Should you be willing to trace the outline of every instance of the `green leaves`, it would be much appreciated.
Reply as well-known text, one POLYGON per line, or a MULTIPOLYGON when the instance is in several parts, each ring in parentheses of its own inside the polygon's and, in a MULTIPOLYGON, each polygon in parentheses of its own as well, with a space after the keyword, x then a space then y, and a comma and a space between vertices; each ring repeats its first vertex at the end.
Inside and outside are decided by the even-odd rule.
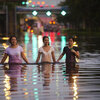
POLYGON ((59 5, 62 6, 68 6, 70 14, 65 16, 64 19, 64 24, 66 20, 67 17, 67 22, 71 22, 70 23, 75 25, 73 26, 77 28, 77 26, 78 24, 78 27, 83 28, 83 24, 82 26, 83 22, 86 27, 84 27, 88 29, 88 27, 91 31, 93 29, 97 30, 95 29, 100 29, 100 13, 99 15, 100 11, 100 7, 99 3, 100 5, 100 0, 65 0, 65 1, 60 3, 59 5), (80 25, 81 23, 81 27, 80 25))

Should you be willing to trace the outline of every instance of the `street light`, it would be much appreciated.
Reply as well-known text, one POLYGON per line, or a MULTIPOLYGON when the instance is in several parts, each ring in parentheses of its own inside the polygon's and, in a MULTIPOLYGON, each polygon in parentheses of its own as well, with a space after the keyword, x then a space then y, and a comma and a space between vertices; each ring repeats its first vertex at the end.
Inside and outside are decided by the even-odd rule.
POLYGON ((23 1, 22 4, 23 5, 25 5, 27 3, 23 1))
POLYGON ((35 7, 35 5, 32 5, 32 7, 35 7))
POLYGON ((32 13, 35 17, 38 13, 37 11, 33 11, 32 13))
POLYGON ((66 11, 62 10, 64 11, 61 11, 61 15, 65 16, 66 15, 66 11))
POLYGON ((26 2, 27 6, 29 3, 30 2, 26 2))
POLYGON ((47 16, 51 16, 52 13, 49 11, 47 11, 46 14, 47 16))
POLYGON ((57 22, 53 21, 50 21, 49 24, 55 24, 57 22))

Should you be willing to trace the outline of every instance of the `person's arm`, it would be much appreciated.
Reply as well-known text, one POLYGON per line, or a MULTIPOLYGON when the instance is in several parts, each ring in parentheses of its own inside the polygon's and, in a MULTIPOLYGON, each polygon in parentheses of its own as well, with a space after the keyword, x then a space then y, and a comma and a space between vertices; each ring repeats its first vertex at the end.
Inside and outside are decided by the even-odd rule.
POLYGON ((21 51, 21 55, 23 59, 26 63, 29 63, 23 51, 22 53, 21 51))
POLYGON ((54 62, 56 62, 55 55, 54 56, 54 51, 53 50, 51 54, 52 54, 53 63, 54 62))
POLYGON ((63 51, 59 57, 57 61, 58 63, 61 58, 62 60, 63 55, 64 56, 66 49, 66 47, 64 47, 63 51))
POLYGON ((37 64, 39 62, 41 53, 39 52, 38 51, 38 56, 36 62, 37 64))
POLYGON ((62 53, 59 57, 57 61, 58 63, 59 61, 64 55, 64 53, 62 53))
POLYGON ((8 55, 5 53, 1 61, 1 63, 4 63, 7 58, 8 55))
POLYGON ((76 56, 78 59, 80 56, 79 51, 76 51, 73 49, 70 51, 73 52, 76 56))

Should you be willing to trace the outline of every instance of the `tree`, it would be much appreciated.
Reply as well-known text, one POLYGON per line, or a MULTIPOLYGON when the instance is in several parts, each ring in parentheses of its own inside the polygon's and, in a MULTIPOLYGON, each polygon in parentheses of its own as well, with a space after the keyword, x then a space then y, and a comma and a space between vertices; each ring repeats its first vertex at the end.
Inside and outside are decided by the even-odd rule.
POLYGON ((69 9, 67 10, 71 13, 68 15, 67 15, 64 17, 63 18, 64 24, 66 20, 67 21, 71 23, 71 24, 77 28, 83 28, 84 25, 84 28, 91 30, 98 30, 96 29, 100 30, 100 16, 99 11, 100 13, 100 8, 99 3, 100 5, 100 0, 65 0, 65 1, 60 3, 59 5, 62 6, 68 6, 69 9))
MULTIPOLYGON (((5 10, 6 11, 6 5, 8 7, 8 31, 9 31, 9 33, 15 33, 15 19, 14 18, 15 18, 15 8, 16 6, 21 6, 22 5, 22 1, 27 1, 27 0, 0 0, 0 10, 3 11, 5 10)), ((6 21, 6 17, 5 18, 6 14, 2 14, 2 15, 0 15, 0 21, 1 23, 0 24, 1 33, 3 33, 4 36, 4 33, 6 33, 6 29, 5 28, 6 27, 6 22, 5 21, 6 21), (2 29, 2 26, 3 26, 3 29, 2 29), (4 30, 3 30, 4 29, 4 30)))

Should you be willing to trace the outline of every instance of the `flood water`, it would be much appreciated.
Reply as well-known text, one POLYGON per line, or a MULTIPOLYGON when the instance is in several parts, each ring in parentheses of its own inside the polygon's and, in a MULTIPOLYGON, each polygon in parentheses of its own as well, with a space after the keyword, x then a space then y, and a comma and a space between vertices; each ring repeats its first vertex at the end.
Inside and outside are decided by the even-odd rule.
MULTIPOLYGON (((78 44, 79 44, 80 50, 80 60, 78 64, 76 65, 80 68, 75 72, 69 73, 65 72, 66 68, 65 64, 61 64, 51 65, 52 71, 47 74, 45 74, 41 71, 41 67, 40 65, 40 70, 38 65, 26 65, 26 68, 22 70, 22 73, 20 74, 16 74, 15 76, 15 72, 13 72, 9 74, 4 71, 2 67, 2 65, 0 65, 0 100, 100 100, 100 53, 99 46, 97 49, 96 46, 97 44, 95 42, 91 42, 92 40, 90 42, 84 41, 80 41, 82 39, 80 39, 78 44)), ((28 34, 30 33, 25 32, 25 36, 20 43, 23 47, 26 55, 30 63, 34 63, 36 59, 38 51, 38 48, 42 46, 42 35, 37 36, 33 34, 28 34)), ((56 59, 58 58, 64 47, 67 43, 67 39, 66 36, 56 36, 55 33, 50 33, 49 35, 50 43, 54 48, 55 49, 55 53, 56 59)), ((1 60, 3 53, 5 49, 3 48, 7 47, 6 41, 2 41, 4 42, 0 42, 0 60, 1 60)), ((65 56, 64 56, 61 61, 62 62, 66 61, 65 60, 65 56)))

